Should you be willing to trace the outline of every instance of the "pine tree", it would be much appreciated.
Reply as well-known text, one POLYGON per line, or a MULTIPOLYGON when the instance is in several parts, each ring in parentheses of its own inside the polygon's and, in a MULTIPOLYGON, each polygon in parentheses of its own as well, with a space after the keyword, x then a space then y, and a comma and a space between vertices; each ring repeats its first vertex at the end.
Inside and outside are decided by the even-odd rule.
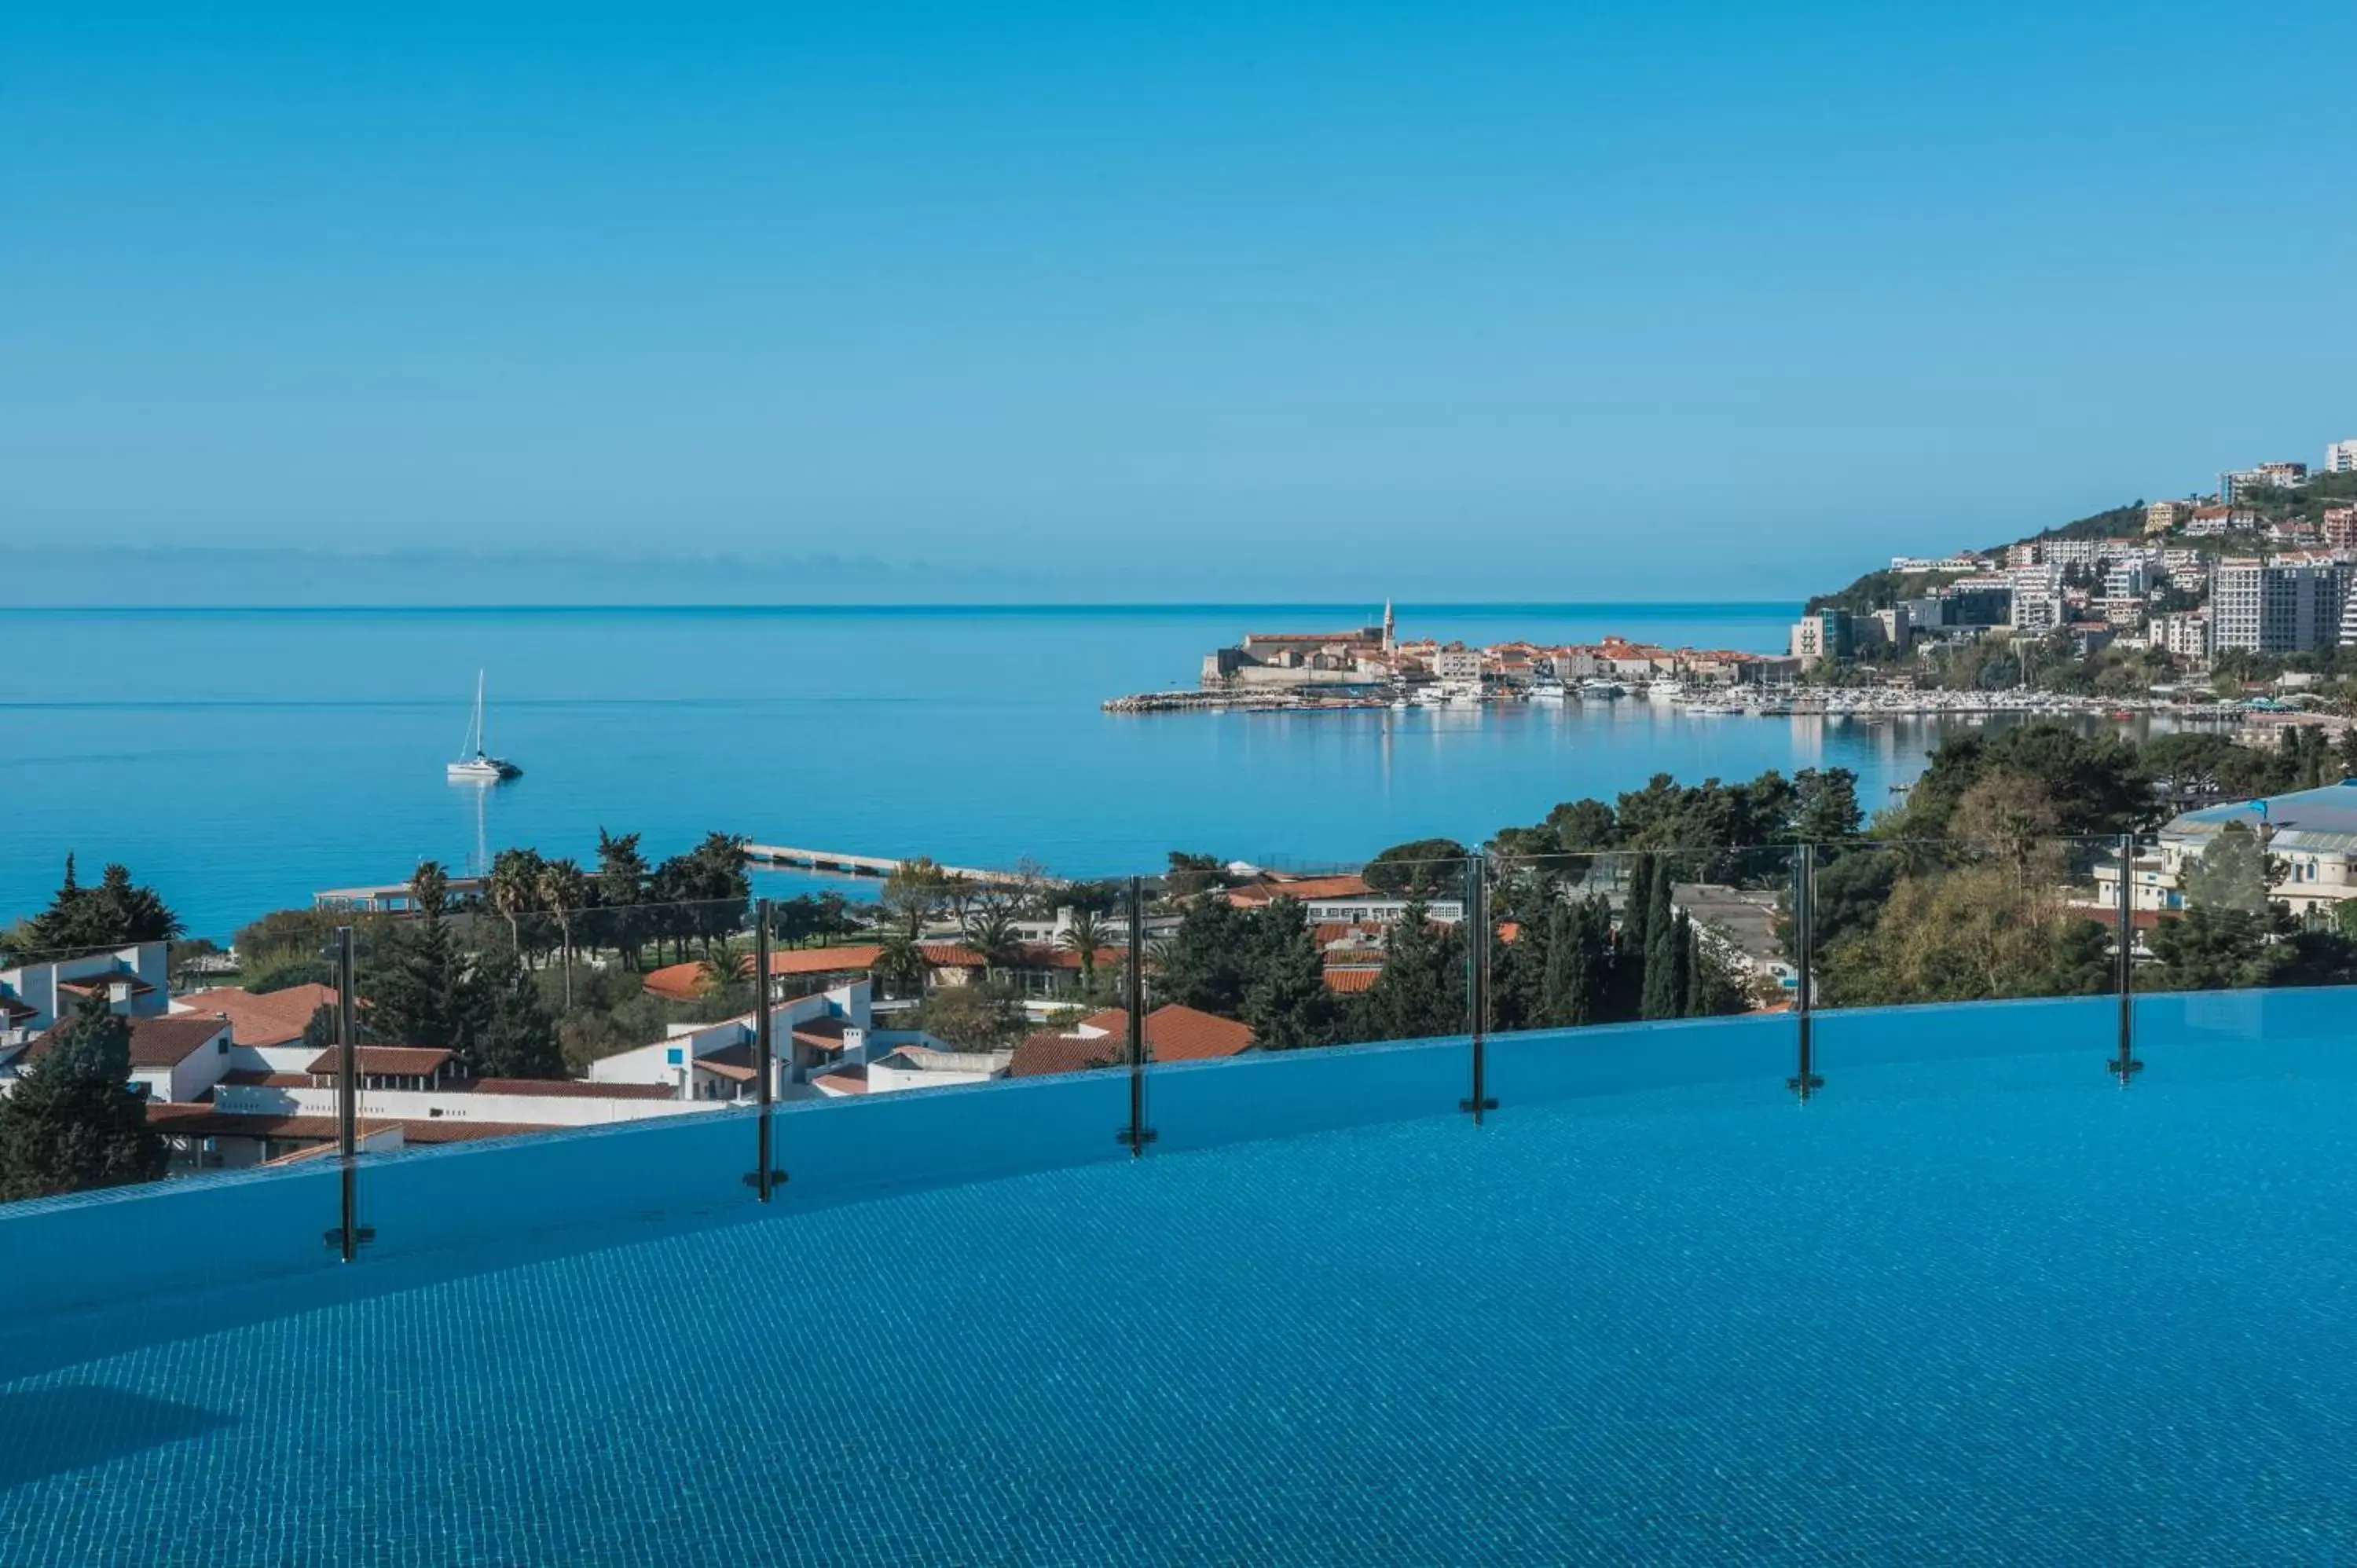
POLYGON ((1254 1043, 1265 1050, 1288 1049, 1333 1044, 1338 1022, 1337 999, 1325 984, 1323 961, 1301 905, 1294 899, 1279 897, 1256 915, 1255 946, 1259 950, 1254 976, 1245 991, 1240 1017, 1254 1030, 1254 1043))
POLYGON ((481 1023, 461 1052, 461 1069, 472 1077, 552 1079, 567 1076, 555 1020, 543 1003, 536 982, 511 953, 500 961, 490 961, 468 983, 490 993, 480 1004, 481 1023))
POLYGON ((52 1034, 45 1052, 21 1074, 12 1092, 0 1100, 0 1201, 159 1179, 165 1173, 168 1156, 162 1135, 146 1126, 145 1101, 128 1087, 130 1032, 127 1021, 114 1015, 102 996, 92 995, 52 1034))
POLYGON ((1454 1035, 1465 1031, 1468 1020, 1464 940, 1460 932, 1436 933, 1423 900, 1412 897, 1386 936, 1383 966, 1375 982, 1362 996, 1356 1033, 1363 1039, 1413 1039, 1454 1035))
POLYGON ((382 943, 378 961, 362 991, 368 1001, 371 1034, 388 1044, 461 1051, 469 1044, 478 1017, 478 989, 471 983, 466 955, 460 950, 444 911, 446 877, 433 862, 423 863, 412 882, 415 915, 395 927, 382 943))

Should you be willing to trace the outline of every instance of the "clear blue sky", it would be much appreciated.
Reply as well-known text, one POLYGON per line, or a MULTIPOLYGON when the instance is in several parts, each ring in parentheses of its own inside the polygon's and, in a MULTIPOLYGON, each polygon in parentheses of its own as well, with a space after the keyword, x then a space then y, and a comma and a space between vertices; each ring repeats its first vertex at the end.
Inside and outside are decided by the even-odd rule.
POLYGON ((0 37, 0 541, 739 553, 909 563, 995 596, 1537 598, 1770 596, 1825 585, 1900 550, 1978 542, 2357 435, 2357 5, 2337 4, 1382 5, 651 5, 74 4, 6 6, 0 37))

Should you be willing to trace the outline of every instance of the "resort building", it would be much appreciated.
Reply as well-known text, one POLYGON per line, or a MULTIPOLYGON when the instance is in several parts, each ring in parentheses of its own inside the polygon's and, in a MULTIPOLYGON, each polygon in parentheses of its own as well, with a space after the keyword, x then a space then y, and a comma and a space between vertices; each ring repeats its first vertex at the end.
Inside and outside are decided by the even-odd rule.
POLYGON ((0 1049, 26 1043, 71 1013, 91 993, 103 993, 114 1013, 128 1017, 150 1016, 164 1011, 167 995, 167 945, 150 941, 57 960, 24 962, 0 971, 0 1049))
MULTIPOLYGON (((2255 834, 2277 879, 2270 886, 2255 882, 2249 897, 2285 906, 2294 914, 2331 916, 2341 903, 2357 896, 2357 781, 2348 781, 2269 798, 2214 805, 2182 813, 2162 827, 2152 848, 2140 853, 2131 876, 2132 911, 2180 912, 2188 906, 2190 874, 2228 824, 2239 824, 2255 834)), ((2096 865, 2097 904, 2116 909, 2120 870, 2115 858, 2096 865)))

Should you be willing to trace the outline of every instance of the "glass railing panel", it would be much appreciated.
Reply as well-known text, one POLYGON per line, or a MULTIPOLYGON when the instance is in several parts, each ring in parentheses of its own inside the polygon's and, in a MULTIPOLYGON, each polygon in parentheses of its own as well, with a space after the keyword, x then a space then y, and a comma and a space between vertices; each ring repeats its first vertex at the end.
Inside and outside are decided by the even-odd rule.
POLYGON ((1189 1146, 1409 1115, 1446 1113, 1469 1095, 1470 1051, 1480 945, 1478 913, 1482 894, 1477 856, 1388 854, 1360 866, 1250 871, 1232 867, 1214 879, 1161 877, 1148 978, 1152 1006, 1147 1022, 1150 1113, 1164 1143, 1189 1146))
POLYGON ((2287 1072, 2309 1073, 2338 1068, 2342 1053, 2309 1047, 2345 1037, 2357 1020, 2357 904, 2343 900, 2351 854, 2340 838, 2254 807, 2209 811, 2141 844, 2130 885, 2136 933, 2136 1055, 2147 1063, 2168 1062, 2171 1070, 2242 1070, 2261 1058, 2287 1072), (2238 1047, 2229 1057, 2201 1063, 2200 1047, 2238 1047))
POLYGON ((1779 1084, 1792 1071, 1794 1047, 1789 926, 1795 849, 1780 845, 1588 851, 1495 857, 1491 870, 1494 931, 1488 1007, 1498 1098, 1503 1101, 1727 1079, 1779 1084))
POLYGON ((1813 1061, 1817 1072, 1896 1062, 2072 1053, 2085 1059, 2116 1042, 2120 975, 2115 867, 2120 840, 2108 837, 2061 837, 2025 832, 1940 840, 1861 840, 1817 847, 1805 892, 1811 914, 1813 1061))

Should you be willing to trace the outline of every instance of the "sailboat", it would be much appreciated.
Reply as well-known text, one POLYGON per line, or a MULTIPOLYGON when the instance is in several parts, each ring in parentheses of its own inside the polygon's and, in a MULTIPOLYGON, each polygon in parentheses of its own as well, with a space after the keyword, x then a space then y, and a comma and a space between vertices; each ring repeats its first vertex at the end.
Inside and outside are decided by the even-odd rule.
POLYGON ((447 778, 453 782, 496 783, 520 776, 522 769, 516 765, 488 754, 484 739, 485 692, 484 672, 479 670, 478 687, 468 739, 458 758, 447 765, 447 778))

